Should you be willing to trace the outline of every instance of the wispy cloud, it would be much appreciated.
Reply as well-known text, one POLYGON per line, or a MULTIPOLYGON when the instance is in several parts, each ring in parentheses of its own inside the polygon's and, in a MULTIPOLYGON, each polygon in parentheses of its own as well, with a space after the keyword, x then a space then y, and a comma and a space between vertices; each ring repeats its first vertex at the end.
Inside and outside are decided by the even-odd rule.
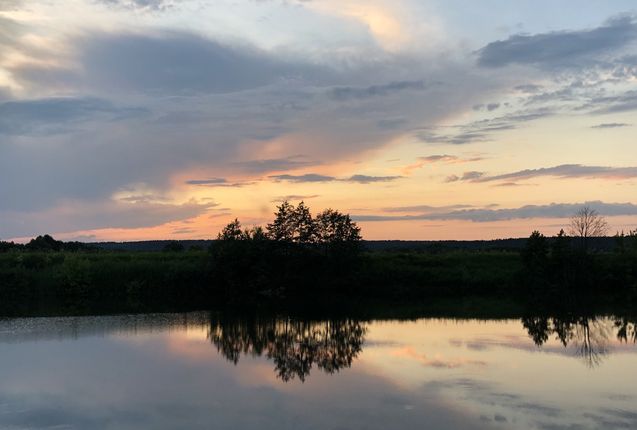
POLYGON ((281 196, 277 197, 270 202, 275 203, 281 203, 285 201, 300 201, 307 200, 319 197, 319 195, 287 195, 285 196, 281 196))
POLYGON ((474 162, 483 160, 484 158, 480 156, 470 157, 464 158, 453 155, 441 154, 443 155, 434 155, 418 157, 416 162, 405 167, 401 170, 407 175, 414 171, 423 167, 430 164, 456 164, 474 162))
POLYGON ((607 129, 620 128, 627 127, 631 126, 631 124, 623 123, 603 123, 591 127, 591 128, 598 129, 607 129))
POLYGON ((610 20, 601 26, 590 30, 568 31, 560 31, 530 35, 514 35, 507 39, 490 43, 477 52, 478 56, 478 65, 486 67, 500 67, 512 64, 531 64, 547 68, 576 67, 580 65, 594 63, 596 54, 603 54, 623 47, 637 38, 637 26, 633 16, 623 16, 610 20))
POLYGON ((478 222, 485 222, 504 221, 516 219, 549 218, 568 218, 585 205, 593 208, 603 215, 608 216, 637 215, 637 205, 632 203, 606 203, 599 201, 579 203, 553 203, 546 205, 527 205, 516 208, 499 209, 471 207, 464 209, 446 211, 441 208, 435 208, 427 209, 422 213, 414 215, 354 215, 353 219, 357 221, 377 222, 386 221, 438 220, 454 220, 478 222))
POLYGON ((347 87, 337 87, 330 90, 328 94, 332 98, 339 101, 356 100, 366 99, 374 97, 385 96, 395 93, 408 90, 417 91, 421 91, 427 88, 424 81, 398 81, 387 84, 364 87, 355 87, 351 86, 347 87))
POLYGON ((284 174, 280 175, 272 175, 268 177, 276 181, 283 181, 299 183, 329 182, 337 180, 335 177, 317 174, 309 173, 311 174, 295 175, 284 174))
POLYGON ((212 178, 208 179, 194 180, 189 180, 184 183, 189 185, 205 187, 228 188, 239 188, 254 184, 254 181, 230 182, 223 178, 212 178))
POLYGON ((478 183, 502 181, 507 182, 512 182, 540 177, 555 177, 561 179, 579 178, 613 180, 625 180, 637 177, 637 167, 620 167, 598 166, 589 166, 577 164, 565 164, 548 168, 528 169, 497 175, 490 176, 483 172, 465 172, 461 177, 455 176, 447 177, 447 182, 465 181, 478 183))
POLYGON ((281 175, 271 175, 270 178, 276 181, 283 181, 299 183, 328 182, 334 182, 338 181, 343 182, 349 182, 362 184, 366 184, 384 182, 390 182, 402 178, 402 176, 373 176, 358 174, 345 178, 338 178, 333 176, 329 176, 317 174, 312 174, 294 175, 285 174, 281 175))
POLYGON ((264 173, 276 171, 286 171, 306 167, 319 165, 322 163, 307 160, 302 156, 290 156, 290 157, 270 159, 262 159, 237 162, 233 164, 235 166, 240 169, 249 173, 264 173))

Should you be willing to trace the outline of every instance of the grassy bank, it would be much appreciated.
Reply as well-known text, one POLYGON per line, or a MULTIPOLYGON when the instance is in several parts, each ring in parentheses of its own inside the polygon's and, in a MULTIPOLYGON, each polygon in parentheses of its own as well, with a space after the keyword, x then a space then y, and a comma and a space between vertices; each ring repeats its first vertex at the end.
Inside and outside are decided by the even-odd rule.
MULTIPOLYGON (((497 251, 455 251, 440 253, 397 251, 368 252, 344 260, 316 253, 282 254, 258 248, 237 248, 223 253, 195 250, 180 252, 110 252, 106 251, 10 252, 0 254, 0 314, 55 313, 55 308, 67 313, 82 313, 82 309, 94 309, 101 312, 136 311, 175 311, 216 307, 222 305, 251 305, 271 302, 333 306, 346 306, 353 303, 400 303, 411 302, 425 304, 433 300, 457 299, 469 297, 509 299, 513 301, 540 301, 543 296, 550 302, 557 291, 568 288, 546 282, 538 286, 538 277, 530 276, 521 255, 517 252, 497 251)), ((596 278, 586 289, 569 286, 568 297, 600 303, 632 301, 636 294, 634 278, 627 278, 626 273, 635 273, 635 257, 601 253, 590 260, 596 278)))

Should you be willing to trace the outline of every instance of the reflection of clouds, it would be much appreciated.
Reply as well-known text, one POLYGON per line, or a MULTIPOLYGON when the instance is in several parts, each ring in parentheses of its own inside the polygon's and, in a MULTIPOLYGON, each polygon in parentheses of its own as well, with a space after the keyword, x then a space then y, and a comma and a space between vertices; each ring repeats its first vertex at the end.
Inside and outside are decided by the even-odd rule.
POLYGON ((439 355, 430 358, 425 354, 420 354, 411 347, 407 347, 393 351, 391 355, 398 357, 402 357, 415 360, 424 366, 438 368, 442 368, 453 369, 463 367, 468 365, 479 366, 485 366, 488 364, 484 361, 478 360, 473 360, 465 357, 451 358, 445 358, 439 355))
POLYGON ((446 392, 453 393, 454 398, 476 404, 483 413, 480 418, 484 421, 509 422, 525 422, 538 424, 537 417, 545 418, 558 419, 563 416, 563 411, 559 408, 539 401, 535 401, 519 394, 498 391, 498 387, 493 384, 468 378, 457 378, 459 379, 438 380, 425 384, 423 391, 446 392))

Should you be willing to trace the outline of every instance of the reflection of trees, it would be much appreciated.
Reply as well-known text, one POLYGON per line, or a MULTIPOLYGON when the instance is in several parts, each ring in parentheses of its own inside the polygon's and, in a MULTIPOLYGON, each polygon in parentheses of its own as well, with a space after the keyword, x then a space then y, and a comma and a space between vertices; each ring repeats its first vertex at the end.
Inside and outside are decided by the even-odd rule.
POLYGON ((351 320, 333 320, 317 322, 272 318, 274 319, 213 319, 210 326, 209 339, 226 358, 236 364, 242 355, 264 356, 274 361, 277 374, 285 382, 297 377, 303 382, 314 365, 328 373, 333 373, 350 366, 362 349, 366 327, 359 322, 351 320))
POLYGON ((542 346, 552 334, 565 347, 573 347, 577 354, 582 357, 587 364, 592 367, 599 365, 604 357, 608 352, 608 346, 613 328, 614 320, 583 317, 569 316, 565 317, 526 317, 522 319, 523 325, 537 346, 542 346))
POLYGON ((632 341, 633 343, 637 343, 637 319, 632 319, 625 317, 615 318, 615 326, 617 330, 617 336, 619 340, 623 342, 627 342, 632 341))

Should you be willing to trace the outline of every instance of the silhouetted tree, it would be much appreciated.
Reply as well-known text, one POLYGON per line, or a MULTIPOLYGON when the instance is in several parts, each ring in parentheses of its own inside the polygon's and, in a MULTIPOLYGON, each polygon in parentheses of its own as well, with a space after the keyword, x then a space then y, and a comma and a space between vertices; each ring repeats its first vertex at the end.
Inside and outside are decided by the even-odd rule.
POLYGON ((296 243, 300 243, 307 244, 316 242, 316 225, 308 208, 302 200, 293 211, 291 223, 293 227, 293 232, 292 241, 296 243))
POLYGON ((54 238, 47 234, 48 235, 39 236, 31 240, 26 246, 27 250, 38 251, 58 251, 62 250, 63 246, 63 242, 55 240, 54 238))
POLYGON ((336 243, 340 242, 353 243, 363 240, 360 234, 361 230, 351 219, 349 215, 343 214, 338 211, 330 209, 326 209, 316 217, 317 230, 319 242, 324 243, 336 243))
POLYGON ((21 246, 14 243, 15 242, 10 242, 0 241, 0 253, 8 252, 15 249, 19 249, 21 246))
POLYGON ((522 259, 528 275, 537 281, 544 279, 548 265, 548 255, 549 251, 548 242, 545 236, 538 231, 534 231, 530 236, 522 253, 522 259))
POLYGON ((571 218, 570 222, 569 231, 570 235, 580 238, 581 249, 586 251, 588 247, 588 239, 592 237, 601 237, 606 235, 609 229, 609 226, 604 217, 600 216, 597 211, 587 206, 585 206, 574 214, 571 218))
POLYGON ((239 220, 235 218, 235 220, 226 225, 218 235, 216 239, 226 241, 238 240, 242 240, 244 237, 239 220))
POLYGON ((267 232, 270 239, 277 241, 288 242, 292 242, 294 238, 294 229, 295 207, 285 200, 281 205, 277 207, 277 211, 275 214, 275 218, 272 223, 267 225, 267 232))

